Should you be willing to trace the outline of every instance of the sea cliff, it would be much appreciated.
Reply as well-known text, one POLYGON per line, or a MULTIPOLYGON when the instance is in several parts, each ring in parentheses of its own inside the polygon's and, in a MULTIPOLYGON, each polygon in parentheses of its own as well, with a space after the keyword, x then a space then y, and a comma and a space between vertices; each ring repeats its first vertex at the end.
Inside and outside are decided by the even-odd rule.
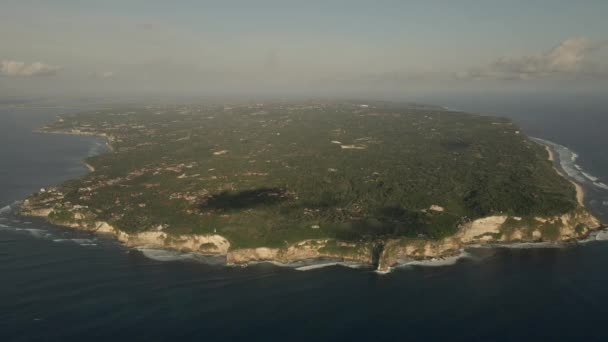
POLYGON ((438 240, 419 238, 378 239, 372 242, 350 242, 331 239, 312 239, 286 245, 279 248, 260 247, 256 248, 232 248, 229 240, 218 234, 199 235, 191 234, 175 235, 160 231, 147 231, 135 233, 128 233, 121 231, 104 221, 86 221, 86 214, 78 213, 72 221, 58 221, 53 218, 53 208, 33 204, 28 200, 23 203, 20 209, 20 215, 44 217, 54 224, 112 235, 122 243, 130 247, 146 247, 163 248, 225 257, 228 264, 242 264, 265 261, 285 264, 305 260, 327 258, 339 261, 348 261, 376 267, 381 272, 389 271, 393 266, 413 260, 423 260, 449 257, 459 254, 464 247, 483 244, 505 244, 521 242, 560 242, 573 241, 587 237, 591 231, 603 228, 600 222, 583 207, 559 216, 526 218, 510 216, 491 216, 471 221, 460 226, 457 234, 438 240))

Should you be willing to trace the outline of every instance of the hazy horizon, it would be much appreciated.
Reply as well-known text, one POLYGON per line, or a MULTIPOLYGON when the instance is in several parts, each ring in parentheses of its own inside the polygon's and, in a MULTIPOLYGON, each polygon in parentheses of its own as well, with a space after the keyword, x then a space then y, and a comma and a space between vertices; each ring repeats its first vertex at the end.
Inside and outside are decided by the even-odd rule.
POLYGON ((7 0, 0 15, 0 39, 4 42, 0 54, 0 92, 6 96, 43 96, 72 95, 103 96, 164 94, 168 95, 333 96, 367 96, 377 98, 465 92, 559 92, 574 93, 601 92, 608 87, 607 38, 608 27, 603 15, 608 12, 608 2, 585 0, 584 5, 553 1, 519 2, 475 1, 458 2, 384 1, 371 3, 360 1, 298 2, 276 1, 257 1, 255 5, 245 1, 181 1, 176 4, 159 1, 108 1, 84 4, 78 1, 19 1, 7 0))

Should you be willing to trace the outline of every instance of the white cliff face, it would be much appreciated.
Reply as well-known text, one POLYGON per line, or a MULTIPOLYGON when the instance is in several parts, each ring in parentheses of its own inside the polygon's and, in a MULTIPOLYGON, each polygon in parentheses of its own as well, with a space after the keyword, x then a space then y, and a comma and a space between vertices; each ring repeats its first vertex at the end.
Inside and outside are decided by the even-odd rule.
POLYGON ((484 241, 489 241, 493 239, 493 235, 500 234, 500 229, 508 217, 506 216, 490 216, 473 221, 462 226, 457 236, 462 243, 466 243, 484 241))
POLYGON ((97 221, 96 224, 95 231, 100 233, 111 234, 115 234, 117 231, 114 227, 110 225, 106 222, 102 221, 97 221))
MULTIPOLYGON (((538 241, 567 241, 587 236, 590 230, 600 228, 601 222, 582 207, 572 212, 558 216, 541 218, 537 218, 538 227, 523 227, 506 230, 503 226, 509 217, 504 215, 481 218, 461 226, 457 234, 437 241, 432 241, 417 239, 398 239, 387 242, 379 261, 378 270, 387 271, 401 259, 424 259, 450 256, 457 253, 468 244, 491 243, 503 243, 525 241, 533 242, 538 241), (542 229, 544 224, 553 224, 556 228, 555 234, 550 234, 542 229)), ((521 221, 521 218, 512 218, 516 221, 521 221)))
POLYGON ((27 212, 28 217, 29 216, 38 217, 48 217, 51 212, 52 212, 52 208, 41 208, 37 209, 32 209, 27 212))
POLYGON ((269 248, 261 247, 259 248, 250 248, 238 249, 231 251, 227 254, 227 263, 232 264, 238 264, 250 262, 255 261, 271 261, 276 260, 279 252, 279 248, 269 248))
MULTIPOLYGON (((439 240, 412 239, 404 238, 385 241, 384 247, 379 257, 378 270, 387 271, 400 260, 409 259, 426 259, 451 256, 457 254, 468 244, 491 243, 505 243, 519 241, 566 241, 584 237, 592 230, 600 227, 601 223, 585 209, 581 207, 571 213, 550 217, 538 217, 525 224, 522 218, 503 215, 485 217, 463 224, 455 235, 439 240), (506 222, 511 219, 516 225, 505 229, 506 222)), ((85 224, 85 220, 77 220, 75 215, 75 222, 61 223, 65 226, 112 235, 127 246, 137 247, 141 246, 191 251, 204 254, 225 255, 228 263, 239 264, 255 261, 275 261, 284 263, 307 259, 326 257, 369 264, 373 264, 372 246, 360 245, 334 241, 333 248, 326 248, 330 239, 305 240, 280 248, 270 248, 266 247, 231 249, 231 244, 226 238, 218 234, 200 235, 187 234, 172 235, 162 231, 148 231, 136 233, 128 233, 120 231, 108 223, 103 221, 85 224), (340 251, 340 247, 347 248, 340 251)), ((46 217, 52 212, 52 208, 28 206, 22 209, 22 215, 46 217)))
POLYGON ((302 260, 319 258, 324 257, 337 259, 347 261, 353 261, 370 264, 372 263, 372 259, 371 250, 362 249, 360 253, 354 253, 344 254, 328 251, 323 249, 329 240, 327 239, 320 239, 316 240, 307 240, 296 243, 284 248, 253 248, 237 249, 229 251, 227 255, 227 262, 231 264, 240 264, 255 261, 273 261, 285 263, 302 260))
POLYGON ((175 249, 180 250, 185 250, 203 253, 225 255, 231 246, 227 239, 219 235, 183 235, 171 236, 163 232, 143 232, 132 234, 121 232, 116 232, 117 239, 126 245, 133 247, 140 246, 175 249))

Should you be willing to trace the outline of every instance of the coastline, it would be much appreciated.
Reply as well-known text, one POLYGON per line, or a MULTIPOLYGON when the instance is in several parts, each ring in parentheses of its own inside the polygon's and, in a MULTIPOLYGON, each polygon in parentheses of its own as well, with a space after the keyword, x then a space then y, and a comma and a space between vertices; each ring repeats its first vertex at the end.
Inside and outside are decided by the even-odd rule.
POLYGON ((584 207, 584 202, 585 194, 584 190, 582 186, 560 171, 555 164, 556 159, 553 151, 550 146, 539 141, 535 139, 532 140, 543 145, 548 153, 548 160, 553 163, 553 166, 556 172, 574 185, 576 192, 576 198, 579 205, 584 207))
POLYGON ((64 131, 60 130, 47 130, 43 127, 39 129, 33 131, 36 133, 45 134, 62 134, 73 135, 88 136, 92 136, 96 137, 103 138, 106 146, 110 152, 114 152, 114 148, 111 143, 114 139, 114 137, 104 133, 88 132, 84 132, 76 130, 69 130, 64 131))
POLYGON ((91 165, 88 163, 84 161, 82 162, 85 167, 87 167, 87 168, 90 172, 94 172, 95 170, 95 168, 91 165))
MULTIPOLYGON (((396 238, 367 244, 362 246, 337 240, 338 245, 350 248, 348 253, 337 253, 326 249, 329 239, 309 240, 296 242, 282 248, 272 248, 264 247, 232 249, 228 240, 220 235, 171 235, 161 231, 149 231, 133 234, 120 231, 106 222, 97 221, 92 225, 81 222, 54 222, 49 216, 54 208, 33 208, 27 199, 18 213, 24 216, 33 216, 44 217, 51 223, 67 227, 86 230, 102 234, 110 234, 127 247, 138 248, 147 247, 225 257, 227 265, 246 265, 251 263, 266 262, 284 264, 306 261, 325 260, 329 259, 338 263, 355 262, 364 265, 377 266, 377 270, 384 273, 405 263, 440 260, 461 254, 463 249, 472 245, 510 245, 523 242, 536 243, 542 242, 556 243, 586 239, 591 232, 605 228, 598 220, 586 211, 583 204, 583 188, 561 173, 554 164, 555 171, 575 184, 580 210, 559 216, 543 218, 536 218, 538 227, 545 223, 567 222, 566 226, 561 228, 557 237, 550 237, 537 227, 521 227, 506 233, 502 231, 503 224, 513 217, 501 216, 491 216, 475 220, 461 226, 455 235, 439 240, 396 238), (586 228, 579 231, 577 226, 583 223, 586 228), (374 251, 379 243, 382 247, 379 252, 374 251)), ((110 144, 113 139, 105 134, 75 131, 49 131, 39 130, 40 133, 86 135, 104 137, 110 151, 114 151, 110 144)), ((546 145, 550 161, 555 162, 553 151, 546 145)), ((95 168, 83 161, 91 173, 95 168)))
POLYGON ((35 209, 28 207, 31 205, 26 199, 19 210, 19 215, 41 217, 55 225, 98 233, 114 238, 124 245, 131 248, 153 248, 225 258, 226 265, 245 265, 262 262, 268 262, 284 266, 303 262, 312 265, 319 263, 356 263, 362 266, 371 266, 381 273, 386 273, 405 264, 429 262, 433 264, 448 258, 454 258, 462 254, 465 248, 479 246, 510 246, 521 243, 541 246, 548 243, 555 245, 587 239, 590 234, 605 228, 597 219, 584 210, 555 217, 536 218, 538 227, 522 227, 506 233, 502 233, 502 226, 509 217, 505 216, 492 216, 478 219, 460 227, 456 235, 437 240, 400 238, 383 241, 380 252, 375 251, 376 245, 369 243, 361 245, 337 241, 338 246, 352 247, 347 253, 324 249, 329 245, 330 239, 304 240, 279 248, 260 247, 254 248, 231 248, 230 242, 224 237, 218 234, 206 235, 187 234, 181 235, 171 235, 161 231, 148 231, 132 234, 121 231, 104 221, 96 221, 93 225, 80 222, 56 222, 49 217, 53 209, 35 209), (541 226, 545 223, 565 222, 570 223, 559 230, 558 236, 548 237, 541 226), (579 230, 581 223, 586 227, 579 230))

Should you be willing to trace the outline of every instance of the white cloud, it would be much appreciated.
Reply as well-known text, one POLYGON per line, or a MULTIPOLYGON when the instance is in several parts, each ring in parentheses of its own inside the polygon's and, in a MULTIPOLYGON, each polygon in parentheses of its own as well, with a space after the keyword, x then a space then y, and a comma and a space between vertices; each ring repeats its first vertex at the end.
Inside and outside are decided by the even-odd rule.
POLYGON ((20 76, 24 77, 35 76, 41 76, 54 75, 60 68, 56 66, 52 66, 44 63, 39 62, 35 62, 30 64, 24 62, 8 60, 2 60, 0 63, 0 75, 9 76, 20 76))
POLYGON ((459 74, 457 78, 474 79, 501 79, 522 80, 544 78, 552 76, 567 75, 575 76, 582 75, 589 75, 598 70, 597 65, 593 65, 588 62, 589 54, 600 48, 603 44, 594 44, 589 39, 580 37, 566 40, 555 47, 545 52, 538 54, 519 57, 502 57, 485 67, 472 69, 467 72, 459 74))

